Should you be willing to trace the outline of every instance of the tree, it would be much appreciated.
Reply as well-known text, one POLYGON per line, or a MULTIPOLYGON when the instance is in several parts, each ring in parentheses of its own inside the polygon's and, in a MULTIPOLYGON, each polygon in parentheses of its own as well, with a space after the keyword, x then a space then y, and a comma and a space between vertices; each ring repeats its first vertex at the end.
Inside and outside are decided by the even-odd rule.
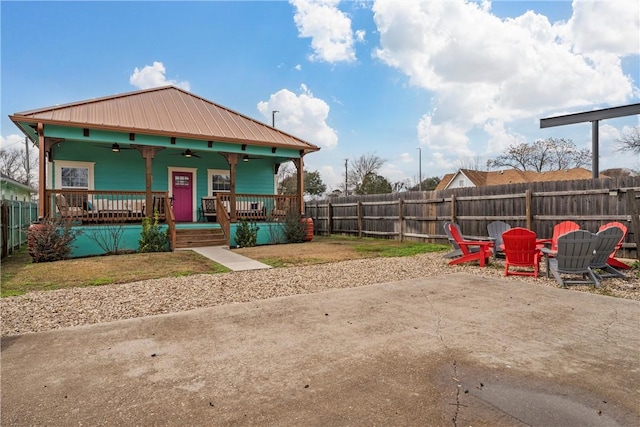
POLYGON ((523 143, 510 146, 505 153, 500 155, 496 158, 487 161, 487 168, 498 168, 503 167, 512 168, 523 171, 528 171, 530 170, 538 172, 567 169, 586 166, 590 165, 591 159, 591 153, 589 149, 578 149, 570 139, 562 139, 551 138, 544 140, 536 140, 533 144, 523 143))
POLYGON ((480 156, 474 156, 472 157, 466 157, 458 159, 457 164, 456 162, 457 169, 482 170, 480 164, 480 156))
MULTIPOLYGON (((326 192, 326 185, 324 184, 318 171, 307 171, 305 170, 303 174, 304 184, 304 194, 315 196, 320 196, 326 192)), ((278 191, 279 194, 296 194, 297 190, 297 174, 292 172, 291 172, 279 182, 278 191)))
POLYGON ((349 188, 357 188, 362 186, 365 177, 371 174, 376 175, 379 170, 386 161, 373 153, 362 155, 358 158, 349 162, 348 175, 347 180, 349 188))
POLYGON ((30 152, 31 156, 28 157, 24 148, 16 148, 18 147, 10 149, 0 149, 0 172, 6 176, 16 181, 26 185, 30 185, 33 183, 32 172, 38 166, 38 158, 35 150, 30 152))
POLYGON ((374 194, 386 194, 392 192, 392 187, 388 180, 381 176, 374 173, 370 173, 365 176, 360 184, 355 187, 355 193, 359 195, 374 194))
MULTIPOLYGON (((434 175, 434 177, 427 178, 422 181, 421 189, 424 191, 431 191, 435 189, 442 179, 434 175)), ((412 191, 419 191, 420 187, 417 183, 416 185, 410 188, 409 190, 412 191)))
POLYGON ((637 154, 640 154, 640 126, 633 127, 635 128, 625 130, 622 134, 618 141, 620 145, 619 151, 630 151, 637 154))

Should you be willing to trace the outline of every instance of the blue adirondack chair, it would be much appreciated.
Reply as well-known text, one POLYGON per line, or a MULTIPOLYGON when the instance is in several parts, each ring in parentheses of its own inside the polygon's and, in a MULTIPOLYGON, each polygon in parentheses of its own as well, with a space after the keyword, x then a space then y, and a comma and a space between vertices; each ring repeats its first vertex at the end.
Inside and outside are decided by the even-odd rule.
POLYGON ((599 281, 590 266, 594 258, 596 247, 598 243, 598 236, 586 230, 577 230, 560 236, 557 240, 557 251, 553 251, 549 248, 542 248, 541 251, 548 254, 552 252, 553 258, 548 258, 548 268, 560 286, 564 287, 568 284, 592 284, 599 288, 599 281), (563 279, 562 274, 574 276, 582 276, 582 279, 563 279))

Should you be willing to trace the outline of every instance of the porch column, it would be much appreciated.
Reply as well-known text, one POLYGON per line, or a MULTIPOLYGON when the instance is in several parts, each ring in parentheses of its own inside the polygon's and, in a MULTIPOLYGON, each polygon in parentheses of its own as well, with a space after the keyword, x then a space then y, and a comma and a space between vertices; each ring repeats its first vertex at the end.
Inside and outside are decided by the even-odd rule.
POLYGON ((141 154, 145 161, 145 172, 146 170, 145 179, 146 185, 145 192, 146 190, 145 201, 145 217, 153 217, 154 213, 153 211, 152 180, 152 160, 155 156, 155 153, 164 147, 140 146, 135 146, 141 154))
POLYGON ((225 158, 229 164, 230 172, 230 221, 233 223, 237 222, 236 207, 236 168, 238 161, 239 155, 235 153, 221 153, 225 158))
POLYGON ((47 209, 48 205, 46 198, 46 150, 44 132, 44 127, 42 123, 38 123, 37 126, 38 139, 39 157, 38 161, 39 165, 39 184, 38 193, 39 197, 38 204, 38 216, 40 220, 48 215, 47 209))
POLYGON ((297 169, 297 194, 299 206, 299 211, 301 215, 304 215, 304 196, 303 198, 304 192, 304 163, 303 158, 301 153, 301 157, 297 159, 293 159, 293 163, 297 169))

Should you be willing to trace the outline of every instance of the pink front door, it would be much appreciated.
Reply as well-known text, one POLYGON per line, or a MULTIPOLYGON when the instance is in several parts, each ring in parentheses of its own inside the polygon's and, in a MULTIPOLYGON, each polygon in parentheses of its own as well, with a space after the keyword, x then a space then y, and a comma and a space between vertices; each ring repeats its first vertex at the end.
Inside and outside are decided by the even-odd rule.
POLYGON ((190 172, 172 172, 172 179, 173 209, 176 221, 189 222, 193 220, 193 211, 192 182, 193 174, 190 172))

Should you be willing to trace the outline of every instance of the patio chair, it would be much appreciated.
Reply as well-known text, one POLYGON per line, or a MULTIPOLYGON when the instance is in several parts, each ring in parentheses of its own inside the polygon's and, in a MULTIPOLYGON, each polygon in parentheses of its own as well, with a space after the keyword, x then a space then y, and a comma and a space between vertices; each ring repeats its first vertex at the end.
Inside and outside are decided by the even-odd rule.
POLYGON ((489 237, 493 238, 494 244, 494 256, 504 256, 503 245, 503 239, 502 237, 503 233, 511 229, 511 225, 505 222, 501 221, 494 221, 489 223, 487 227, 489 237))
POLYGON ((455 243, 459 248, 461 252, 461 256, 450 261, 448 265, 452 265, 469 262, 478 261, 481 267, 485 266, 492 252, 493 242, 489 241, 465 240, 460 232, 459 225, 449 222, 447 228, 455 243), (473 251, 469 248, 477 248, 477 251, 473 251))
POLYGON ((536 233, 525 228, 516 227, 504 232, 502 236, 504 243, 505 265, 504 275, 518 275, 538 277, 539 267, 542 255, 536 241, 536 233), (532 267, 534 271, 510 270, 510 267, 532 267))
MULTIPOLYGON (((443 228, 453 249, 452 251, 442 256, 445 258, 455 258, 459 257, 463 255, 462 251, 454 239, 449 229, 449 225, 452 224, 456 227, 460 234, 462 234, 458 225, 454 223, 450 222, 445 222, 443 228)), ((479 252, 479 247, 468 247, 468 252, 479 252)))
MULTIPOLYGON (((548 260, 547 267, 561 287, 566 287, 567 284, 593 284, 599 288, 599 282, 594 273, 590 267, 591 262, 594 258, 594 252, 598 243, 598 236, 585 230, 576 230, 560 236, 557 242, 557 251, 554 257, 548 260), (574 279, 563 279, 562 274, 577 275, 582 275, 582 280, 574 279)), ((552 250, 549 248, 542 248, 541 251, 547 253, 552 250)))
POLYGON ((616 247, 620 241, 624 236, 623 231, 619 228, 615 226, 602 229, 596 235, 598 238, 598 242, 595 250, 595 254, 590 264, 590 268, 595 274, 598 280, 605 278, 612 277, 627 278, 624 274, 608 264, 609 257, 616 251, 616 247))
POLYGON ((57 194, 55 197, 56 206, 59 212, 61 217, 68 220, 81 220, 86 217, 87 218, 90 216, 88 211, 82 207, 78 206, 69 206, 66 197, 62 194, 57 194))
MULTIPOLYGON (((554 252, 557 250, 557 242, 559 237, 570 232, 575 231, 580 229, 580 225, 572 221, 564 221, 555 225, 553 229, 552 239, 543 239, 539 240, 539 243, 550 244, 550 250, 554 252)), ((550 253, 549 256, 553 256, 550 253)))
POLYGON ((202 205, 202 214, 205 220, 209 222, 216 222, 216 199, 215 195, 210 197, 202 197, 201 201, 202 205))
POLYGON ((623 234, 620 240, 616 246, 615 250, 610 256, 607 262, 609 265, 617 269, 629 269, 630 267, 629 265, 619 260, 615 257, 616 252, 621 248, 628 230, 626 226, 619 222, 610 222, 602 225, 599 229, 599 231, 611 227, 616 227, 622 230, 623 234))

